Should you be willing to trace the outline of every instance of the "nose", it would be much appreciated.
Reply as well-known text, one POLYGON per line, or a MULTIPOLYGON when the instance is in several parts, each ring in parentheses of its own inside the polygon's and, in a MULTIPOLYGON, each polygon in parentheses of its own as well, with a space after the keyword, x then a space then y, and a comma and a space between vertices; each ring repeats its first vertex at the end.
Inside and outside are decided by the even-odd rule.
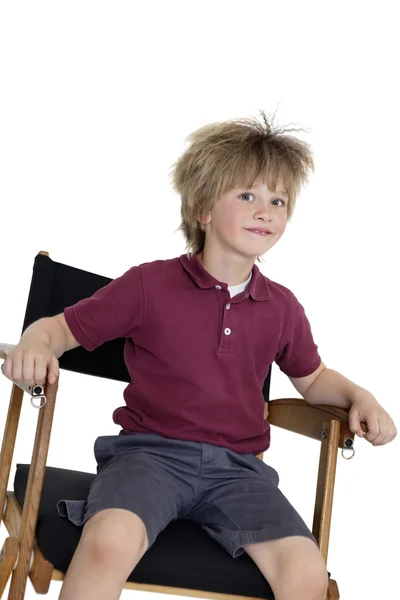
POLYGON ((266 202, 268 203, 263 204, 262 206, 258 207, 254 214, 254 219, 262 218, 265 220, 271 221, 273 212, 270 203, 266 202))

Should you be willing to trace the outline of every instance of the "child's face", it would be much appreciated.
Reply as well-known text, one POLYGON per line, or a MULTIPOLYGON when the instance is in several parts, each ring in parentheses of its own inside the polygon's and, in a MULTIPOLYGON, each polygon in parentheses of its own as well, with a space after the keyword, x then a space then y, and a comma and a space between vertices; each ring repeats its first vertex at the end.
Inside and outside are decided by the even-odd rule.
POLYGON ((258 180, 252 189, 246 188, 236 188, 224 194, 214 205, 205 222, 206 244, 237 251, 248 258, 262 255, 277 243, 285 230, 287 222, 287 206, 288 198, 282 185, 277 186, 277 192, 271 192, 266 184, 258 180), (260 229, 267 229, 273 233, 262 235, 250 232, 249 229, 260 229))

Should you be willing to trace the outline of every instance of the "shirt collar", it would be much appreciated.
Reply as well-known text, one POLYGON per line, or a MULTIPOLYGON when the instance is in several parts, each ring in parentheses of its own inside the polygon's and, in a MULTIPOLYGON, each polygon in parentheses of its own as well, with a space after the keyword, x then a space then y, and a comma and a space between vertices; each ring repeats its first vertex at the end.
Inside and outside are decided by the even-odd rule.
MULTIPOLYGON (((182 265, 197 286, 203 289, 207 289, 219 284, 223 290, 228 291, 228 283, 219 281, 210 274, 204 267, 198 258, 196 254, 192 254, 190 259, 187 254, 182 254, 180 260, 182 265)), ((245 298, 251 296, 253 300, 260 301, 268 300, 270 296, 270 291, 267 278, 263 276, 256 264, 254 264, 252 270, 252 278, 245 291, 245 298)))

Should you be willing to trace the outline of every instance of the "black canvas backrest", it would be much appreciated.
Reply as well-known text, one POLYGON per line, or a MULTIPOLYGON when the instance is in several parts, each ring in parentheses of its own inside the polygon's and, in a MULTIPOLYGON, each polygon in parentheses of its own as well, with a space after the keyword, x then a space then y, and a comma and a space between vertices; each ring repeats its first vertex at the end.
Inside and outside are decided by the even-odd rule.
MULTIPOLYGON (((31 324, 41 318, 54 316, 62 312, 67 306, 71 306, 83 299, 92 296, 96 291, 110 283, 112 279, 53 261, 50 257, 39 253, 35 258, 31 283, 23 327, 23 332, 31 324)), ((120 338, 105 343, 93 351, 89 352, 79 347, 65 353, 59 360, 60 368, 80 373, 92 375, 125 382, 129 382, 130 378, 123 356, 125 338, 120 338)), ((269 401, 271 367, 263 386, 264 401, 269 401)))
MULTIPOLYGON (((62 312, 65 308, 93 295, 96 291, 110 283, 112 279, 95 274, 53 261, 50 257, 39 253, 35 259, 32 278, 23 327, 23 332, 31 324, 41 318, 54 316, 62 312)), ((63 354, 59 360, 60 368, 80 373, 126 382, 131 381, 125 364, 123 355, 125 339, 120 338, 107 342, 90 353, 81 347, 76 348, 63 354)))

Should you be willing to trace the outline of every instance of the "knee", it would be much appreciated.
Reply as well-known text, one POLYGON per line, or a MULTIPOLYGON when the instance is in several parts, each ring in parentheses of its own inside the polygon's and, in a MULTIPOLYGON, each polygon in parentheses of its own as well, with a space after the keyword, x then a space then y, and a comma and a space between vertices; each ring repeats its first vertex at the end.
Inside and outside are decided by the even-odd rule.
POLYGON ((145 528, 142 521, 135 514, 124 511, 127 514, 101 514, 108 511, 102 511, 89 519, 85 524, 82 535, 81 542, 93 561, 97 564, 108 566, 119 565, 126 560, 131 560, 135 558, 141 558, 147 549, 147 538, 145 528))
POLYGON ((291 588, 287 594, 287 598, 296 598, 299 600, 326 600, 328 591, 329 579, 325 566, 315 565, 310 564, 302 573, 292 580, 291 588))
POLYGON ((326 600, 328 592, 329 579, 326 570, 325 570, 318 573, 314 573, 309 582, 309 596, 307 597, 317 600, 326 600))

